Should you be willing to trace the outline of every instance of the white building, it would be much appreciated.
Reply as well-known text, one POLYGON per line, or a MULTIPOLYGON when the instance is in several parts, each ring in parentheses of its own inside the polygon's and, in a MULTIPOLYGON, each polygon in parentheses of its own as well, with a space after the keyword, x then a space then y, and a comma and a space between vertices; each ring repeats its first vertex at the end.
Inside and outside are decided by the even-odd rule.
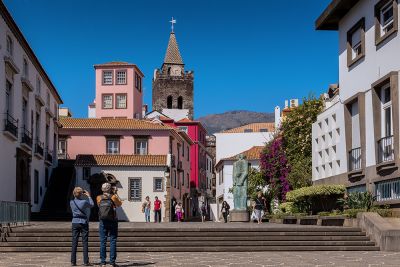
POLYGON ((222 215, 220 211, 221 209, 222 202, 225 201, 230 205, 231 209, 234 209, 233 194, 229 191, 233 186, 233 164, 238 158, 239 154, 243 154, 249 162, 251 168, 259 168, 260 159, 260 155, 264 147, 265 146, 255 146, 247 150, 239 152, 238 154, 230 157, 221 159, 216 165, 215 169, 216 171, 216 181, 217 187, 216 191, 217 203, 217 216, 218 220, 222 215))
MULTIPOLYGON (((146 196, 149 196, 153 206, 156 195, 162 203, 162 218, 165 218, 165 207, 167 191, 166 176, 169 176, 168 169, 167 155, 79 155, 75 163, 76 177, 76 186, 80 186, 96 195, 96 187, 92 182, 101 183, 107 182, 100 177, 96 176, 89 177, 91 173, 104 173, 106 177, 111 177, 111 182, 116 184, 118 190, 118 194, 123 201, 122 207, 117 209, 117 213, 119 221, 141 222, 145 222, 145 217, 142 211, 142 204, 146 196), (89 181, 92 179, 97 181, 89 181)), ((154 214, 152 205, 151 217, 151 221, 154 222, 154 214)))
POLYGON ((272 139, 274 131, 274 123, 254 123, 217 133, 214 134, 216 138, 216 161, 217 163, 222 159, 230 157, 236 155, 241 152, 245 151, 255 146, 263 146, 272 139))
POLYGON ((344 183, 352 190, 363 191, 368 190, 375 193, 380 204, 392 204, 399 205, 400 193, 399 126, 400 122, 399 113, 398 72, 400 68, 400 39, 398 35, 399 19, 399 5, 397 0, 362 0, 356 1, 334 0, 316 21, 316 29, 321 30, 336 30, 339 34, 339 85, 340 89, 337 102, 321 114, 313 128, 313 177, 314 183, 344 183), (338 141, 336 155, 331 154, 334 145, 332 141, 338 141), (335 133, 336 137, 329 138, 329 132, 335 133), (340 132, 338 136, 335 132, 337 128, 340 132), (336 119, 331 117, 336 112, 336 119), (325 170, 321 170, 321 166, 325 166, 325 170), (323 122, 328 118, 328 123, 323 122), (344 153, 339 147, 344 148, 344 153), (327 157, 326 150, 330 153, 327 157))
POLYGON ((56 164, 56 150, 58 126, 58 107, 62 101, 56 89, 26 40, 1 0, 0 3, 0 57, 3 62, 0 66, 0 82, 3 86, 0 92, 0 119, 1 123, 0 146, 0 169, 1 175, 0 200, 30 202, 32 206, 32 211, 39 211, 48 183, 53 168, 56 164))

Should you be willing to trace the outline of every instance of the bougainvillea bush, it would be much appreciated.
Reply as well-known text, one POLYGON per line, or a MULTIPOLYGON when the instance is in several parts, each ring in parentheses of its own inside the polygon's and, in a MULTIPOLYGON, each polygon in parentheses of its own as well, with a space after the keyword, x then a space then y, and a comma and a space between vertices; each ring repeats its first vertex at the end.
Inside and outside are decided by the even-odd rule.
POLYGON ((290 171, 290 168, 283 146, 282 138, 276 137, 271 141, 267 144, 260 158, 261 171, 265 178, 266 182, 271 188, 272 191, 276 192, 275 197, 281 201, 285 201, 286 197, 286 193, 290 190, 290 186, 287 178, 290 171))

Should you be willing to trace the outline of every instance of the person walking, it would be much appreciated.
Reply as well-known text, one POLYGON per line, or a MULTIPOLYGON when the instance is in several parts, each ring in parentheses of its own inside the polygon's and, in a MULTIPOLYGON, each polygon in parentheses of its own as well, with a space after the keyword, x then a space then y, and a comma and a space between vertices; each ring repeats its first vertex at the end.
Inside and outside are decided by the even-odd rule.
POLYGON ((104 183, 101 188, 103 193, 102 195, 97 196, 97 202, 99 209, 99 225, 100 247, 100 252, 101 266, 104 267, 106 266, 106 260, 107 254, 106 250, 107 242, 107 237, 110 236, 110 265, 115 267, 116 265, 117 252, 116 245, 117 247, 118 225, 118 220, 116 212, 116 208, 121 206, 122 202, 117 193, 117 189, 112 187, 110 183, 104 183))
POLYGON ((177 219, 178 222, 182 222, 181 221, 183 217, 184 212, 183 207, 181 203, 182 202, 178 202, 178 203, 175 207, 175 212, 177 219))
POLYGON ((90 195, 90 193, 84 190, 80 187, 75 187, 73 191, 73 195, 74 199, 70 201, 70 205, 73 217, 72 220, 72 236, 71 259, 71 266, 76 266, 76 255, 79 237, 81 234, 82 238, 83 252, 83 256, 84 266, 92 266, 89 262, 88 249, 88 244, 89 226, 88 222, 89 218, 90 210, 94 205, 94 203, 90 195))
POLYGON ((207 213, 207 208, 204 202, 202 202, 200 209, 202 222, 204 223, 206 219, 207 213))
POLYGON ((149 196, 146 196, 144 203, 142 205, 142 211, 145 215, 145 219, 146 223, 149 223, 150 221, 151 202, 149 196))
POLYGON ((154 203, 154 222, 157 223, 157 222, 160 223, 161 221, 161 207, 162 203, 161 202, 156 195, 154 203))
POLYGON ((227 219, 229 214, 230 207, 228 203, 225 201, 223 201, 221 209, 221 213, 222 213, 224 219, 224 223, 227 223, 227 219))
POLYGON ((263 212, 265 208, 266 200, 263 196, 262 192, 260 191, 257 196, 253 205, 254 213, 255 211, 255 216, 258 222, 259 225, 260 223, 261 225, 262 221, 263 212))

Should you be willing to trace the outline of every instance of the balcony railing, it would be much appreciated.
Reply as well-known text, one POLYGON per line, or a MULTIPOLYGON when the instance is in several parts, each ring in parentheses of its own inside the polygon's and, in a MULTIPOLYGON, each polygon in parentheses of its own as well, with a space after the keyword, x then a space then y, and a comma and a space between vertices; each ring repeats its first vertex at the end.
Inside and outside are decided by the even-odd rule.
POLYGON ((359 148, 355 148, 349 151, 349 171, 351 171, 360 170, 362 165, 361 150, 360 146, 359 148))
POLYGON ((53 157, 52 154, 53 152, 47 148, 46 147, 45 160, 50 163, 54 162, 53 161, 53 157))
POLYGON ((44 153, 44 148, 43 150, 44 145, 43 143, 38 140, 40 139, 37 139, 35 145, 35 154, 37 154, 43 157, 44 153))
POLYGON ((12 134, 13 136, 18 137, 18 120, 13 118, 7 111, 5 121, 5 128, 4 130, 12 134))
POLYGON ((393 136, 387 136, 389 137, 384 137, 379 140, 378 141, 378 163, 380 163, 394 160, 394 143, 393 136))
POLYGON ((377 201, 399 200, 400 200, 400 179, 394 179, 396 180, 392 180, 381 182, 376 183, 375 185, 377 201))
POLYGON ((25 202, 16 202, 0 201, 0 224, 10 224, 25 223, 29 222, 30 212, 30 207, 29 203, 25 202))
POLYGON ((32 145, 32 135, 29 131, 25 129, 25 126, 22 130, 22 132, 21 143, 26 145, 30 147, 31 149, 32 145))
POLYGON ((67 152, 65 151, 67 150, 61 150, 61 148, 58 152, 58 159, 70 159, 70 158, 67 152))

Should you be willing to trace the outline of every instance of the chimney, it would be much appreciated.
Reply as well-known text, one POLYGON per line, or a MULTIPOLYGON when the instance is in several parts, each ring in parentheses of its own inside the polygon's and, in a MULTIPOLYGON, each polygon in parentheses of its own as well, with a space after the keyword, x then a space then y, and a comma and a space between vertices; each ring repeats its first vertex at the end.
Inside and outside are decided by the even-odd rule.
POLYGON ((287 100, 285 100, 285 108, 283 109, 287 109, 289 106, 289 101, 287 100))
POLYGON ((278 106, 275 107, 275 113, 274 111, 275 117, 275 129, 278 129, 280 126, 281 120, 280 107, 278 106))
POLYGON ((145 118, 145 117, 148 112, 148 105, 146 104, 145 103, 142 107, 142 117, 145 118))

